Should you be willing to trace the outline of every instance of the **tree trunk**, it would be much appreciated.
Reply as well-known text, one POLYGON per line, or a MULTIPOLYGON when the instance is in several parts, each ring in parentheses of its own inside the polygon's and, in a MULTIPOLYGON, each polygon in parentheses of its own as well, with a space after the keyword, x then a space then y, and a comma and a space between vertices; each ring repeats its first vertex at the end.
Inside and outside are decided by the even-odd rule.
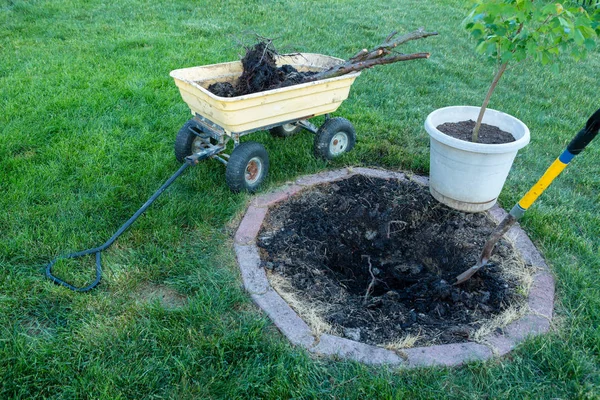
POLYGON ((504 62, 500 67, 496 74, 485 98, 479 113, 476 124, 473 130, 472 135, 472 142, 477 143, 478 141, 478 136, 482 121, 484 115, 493 92, 506 69, 508 62, 504 62))

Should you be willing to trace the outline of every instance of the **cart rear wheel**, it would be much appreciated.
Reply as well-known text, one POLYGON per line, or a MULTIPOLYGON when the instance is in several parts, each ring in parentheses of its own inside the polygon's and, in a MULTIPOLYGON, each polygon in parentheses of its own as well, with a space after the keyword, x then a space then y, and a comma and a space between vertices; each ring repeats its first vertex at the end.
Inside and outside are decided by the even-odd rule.
POLYGON ((236 192, 244 191, 255 192, 267 176, 269 165, 269 159, 265 149, 260 143, 249 141, 251 142, 245 142, 237 146, 233 151, 229 159, 226 170, 226 181, 231 191, 236 192))
POLYGON ((202 142, 201 137, 207 137, 208 135, 204 133, 194 119, 189 119, 179 131, 176 137, 174 148, 175 156, 178 162, 183 163, 186 157, 198 152, 202 151, 202 142))
POLYGON ((315 136, 314 145, 314 152, 316 157, 329 160, 339 156, 345 152, 349 151, 354 147, 356 139, 356 133, 352 124, 344 118, 336 117, 327 120, 319 129, 315 136))
POLYGON ((302 130, 302 127, 292 124, 283 124, 285 125, 278 126, 270 129, 269 132, 270 132, 272 136, 281 137, 289 137, 294 135, 302 130))

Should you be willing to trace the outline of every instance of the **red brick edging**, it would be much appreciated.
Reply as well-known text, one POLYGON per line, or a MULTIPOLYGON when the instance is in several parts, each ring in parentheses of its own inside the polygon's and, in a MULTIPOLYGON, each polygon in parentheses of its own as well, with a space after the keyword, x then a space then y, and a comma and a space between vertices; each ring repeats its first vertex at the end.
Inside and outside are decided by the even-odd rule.
MULTIPOLYGON (((516 223, 506 235, 514 241, 516 250, 526 263, 536 267, 537 271, 534 276, 528 299, 528 313, 504 328, 502 334, 493 333, 483 338, 480 343, 473 342, 439 345, 404 349, 398 353, 382 348, 327 334, 315 337, 309 327, 271 286, 263 269, 256 244, 256 238, 269 207, 311 186, 346 179, 356 174, 385 179, 411 180, 424 185, 429 184, 426 177, 390 171, 360 167, 329 171, 299 178, 295 182, 285 185, 274 192, 263 194, 253 199, 235 234, 234 246, 244 286, 254 301, 271 319, 277 327, 294 345, 301 346, 316 354, 353 360, 370 364, 384 364, 408 367, 435 366, 456 366, 472 360, 485 360, 493 356, 506 354, 529 336, 548 332, 553 314, 554 298, 554 280, 542 256, 523 230, 516 223)), ((507 213, 496 204, 488 213, 498 223, 507 213)))

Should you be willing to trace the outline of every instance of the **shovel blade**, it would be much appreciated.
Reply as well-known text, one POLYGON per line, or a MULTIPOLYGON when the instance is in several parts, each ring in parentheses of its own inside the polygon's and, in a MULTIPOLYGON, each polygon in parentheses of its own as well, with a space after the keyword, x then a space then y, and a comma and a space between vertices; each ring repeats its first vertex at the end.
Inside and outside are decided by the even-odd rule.
POLYGON ((516 217, 509 213, 494 230, 488 239, 485 244, 478 262, 473 266, 457 276, 455 285, 461 284, 469 279, 480 269, 487 264, 488 261, 491 256, 494 246, 498 241, 510 228, 517 220, 516 217))
POLYGON ((453 285, 458 285, 465 282, 466 281, 472 277, 483 265, 480 263, 478 263, 465 271, 456 277, 456 281, 453 285))

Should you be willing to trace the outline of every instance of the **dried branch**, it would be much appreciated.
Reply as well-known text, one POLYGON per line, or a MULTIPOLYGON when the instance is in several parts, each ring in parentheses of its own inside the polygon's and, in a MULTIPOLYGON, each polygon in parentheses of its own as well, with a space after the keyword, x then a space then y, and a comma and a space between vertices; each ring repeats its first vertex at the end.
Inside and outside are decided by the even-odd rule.
POLYGON ((397 32, 393 32, 387 37, 383 43, 371 50, 363 49, 356 53, 353 57, 341 64, 307 78, 305 81, 313 81, 335 77, 358 71, 378 65, 388 64, 398 62, 424 58, 428 58, 431 54, 420 52, 422 53, 405 54, 393 52, 393 49, 407 42, 437 35, 437 32, 426 32, 421 28, 413 32, 408 33, 395 39, 393 39, 397 34, 397 32))

